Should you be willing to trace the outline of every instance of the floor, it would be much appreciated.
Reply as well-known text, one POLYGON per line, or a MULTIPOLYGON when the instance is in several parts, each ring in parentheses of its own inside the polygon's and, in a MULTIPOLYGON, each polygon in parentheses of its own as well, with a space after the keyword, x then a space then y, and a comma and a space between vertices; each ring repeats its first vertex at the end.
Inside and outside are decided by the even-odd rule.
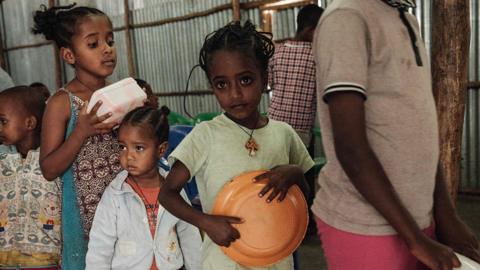
MULTIPOLYGON (((318 270, 327 269, 318 238, 319 237, 310 237, 305 239, 298 250, 299 270, 318 270)), ((457 209, 460 216, 474 231, 478 239, 480 239, 480 195, 475 196, 469 195, 460 195, 457 201, 457 209)))

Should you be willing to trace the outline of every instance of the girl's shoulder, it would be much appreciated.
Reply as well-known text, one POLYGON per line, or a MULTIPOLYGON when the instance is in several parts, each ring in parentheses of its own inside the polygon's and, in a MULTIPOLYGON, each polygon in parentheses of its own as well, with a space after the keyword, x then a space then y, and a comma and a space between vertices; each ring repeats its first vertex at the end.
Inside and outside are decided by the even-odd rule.
POLYGON ((66 114, 70 112, 70 100, 69 93, 64 90, 60 89, 48 99, 47 104, 47 109, 46 114, 50 111, 56 114, 61 114, 65 113, 66 114))
POLYGON ((268 118, 268 122, 266 126, 264 127, 277 131, 281 131, 289 133, 295 132, 292 126, 285 122, 272 119, 273 118, 268 118))

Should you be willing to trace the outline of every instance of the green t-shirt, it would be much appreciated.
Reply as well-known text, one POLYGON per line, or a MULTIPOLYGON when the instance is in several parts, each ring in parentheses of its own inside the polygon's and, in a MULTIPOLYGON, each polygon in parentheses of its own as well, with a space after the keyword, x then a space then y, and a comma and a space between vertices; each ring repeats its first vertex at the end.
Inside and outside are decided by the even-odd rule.
MULTIPOLYGON (((237 124, 223 114, 210 121, 202 122, 191 131, 169 157, 170 166, 178 159, 188 168, 190 175, 195 176, 203 209, 207 214, 211 212, 217 194, 228 181, 243 172, 264 169, 270 169, 277 165, 294 164, 300 166, 305 173, 315 164, 301 140, 291 126, 285 123, 270 119, 267 125, 254 131, 253 136, 260 148, 252 158, 244 145, 250 136, 244 130, 249 131, 244 127, 240 128, 237 124)), ((209 238, 205 237, 202 253, 202 261, 203 269, 244 269, 226 256, 209 238)), ((291 256, 285 260, 268 268, 253 268, 256 269, 293 269, 293 263, 291 256)))

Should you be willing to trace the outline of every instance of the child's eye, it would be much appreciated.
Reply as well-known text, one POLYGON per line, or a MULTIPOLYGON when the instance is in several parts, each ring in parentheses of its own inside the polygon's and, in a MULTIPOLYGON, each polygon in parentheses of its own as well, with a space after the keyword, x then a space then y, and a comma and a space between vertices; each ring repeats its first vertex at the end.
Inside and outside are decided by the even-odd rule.
POLYGON ((98 47, 98 42, 96 41, 94 42, 88 43, 88 47, 93 49, 97 47, 98 47))
POLYGON ((227 85, 226 82, 222 81, 217 81, 219 82, 215 82, 214 85, 216 89, 222 89, 226 88, 227 85))
POLYGON ((240 79, 240 83, 243 85, 250 85, 252 82, 253 81, 252 78, 248 77, 243 77, 240 79))
POLYGON ((145 148, 142 146, 137 146, 135 147, 136 151, 143 151, 145 148))
POLYGON ((0 119, 0 124, 4 125, 8 122, 7 121, 6 119, 0 119))
POLYGON ((107 42, 108 46, 113 47, 115 43, 116 42, 112 39, 113 40, 108 40, 107 42))
POLYGON ((120 151, 122 151, 126 150, 126 146, 124 145, 119 145, 120 151))

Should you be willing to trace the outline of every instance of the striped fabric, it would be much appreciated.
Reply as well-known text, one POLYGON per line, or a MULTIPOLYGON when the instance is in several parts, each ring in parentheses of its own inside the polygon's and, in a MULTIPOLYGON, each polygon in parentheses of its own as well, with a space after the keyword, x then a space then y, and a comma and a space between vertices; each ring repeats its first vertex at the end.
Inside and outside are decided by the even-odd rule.
POLYGON ((413 0, 381 0, 384 2, 393 7, 398 8, 405 10, 407 10, 410 8, 415 8, 416 6, 415 1, 413 0))
POLYGON ((366 94, 365 87, 359 84, 357 84, 349 82, 341 82, 339 83, 334 83, 326 86, 324 92, 323 99, 326 103, 327 101, 327 96, 332 93, 336 92, 345 91, 351 91, 359 93, 366 99, 366 94))

